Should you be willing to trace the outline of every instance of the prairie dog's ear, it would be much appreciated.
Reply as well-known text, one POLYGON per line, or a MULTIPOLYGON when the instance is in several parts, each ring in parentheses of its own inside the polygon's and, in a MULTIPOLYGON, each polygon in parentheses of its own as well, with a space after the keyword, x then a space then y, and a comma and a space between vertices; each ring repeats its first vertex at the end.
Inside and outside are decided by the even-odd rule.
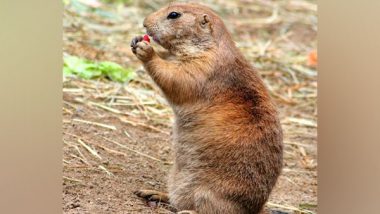
POLYGON ((210 19, 210 18, 207 14, 203 14, 201 20, 201 22, 200 23, 203 28, 211 24, 210 19))

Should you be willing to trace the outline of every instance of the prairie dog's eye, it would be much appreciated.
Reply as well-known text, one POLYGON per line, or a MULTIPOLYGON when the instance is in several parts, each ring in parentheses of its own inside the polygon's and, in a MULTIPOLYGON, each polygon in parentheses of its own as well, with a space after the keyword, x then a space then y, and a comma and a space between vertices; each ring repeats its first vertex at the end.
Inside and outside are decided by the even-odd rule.
POLYGON ((174 12, 170 12, 168 16, 167 15, 167 19, 176 19, 180 17, 182 15, 180 13, 174 12))

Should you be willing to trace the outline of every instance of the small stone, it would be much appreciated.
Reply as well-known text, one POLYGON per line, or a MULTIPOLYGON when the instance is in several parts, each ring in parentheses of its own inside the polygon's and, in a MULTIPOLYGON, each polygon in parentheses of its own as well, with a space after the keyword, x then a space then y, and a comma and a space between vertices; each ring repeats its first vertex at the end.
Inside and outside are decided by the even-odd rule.
POLYGON ((155 201, 148 201, 147 204, 148 202, 148 206, 153 208, 157 207, 157 202, 155 201))

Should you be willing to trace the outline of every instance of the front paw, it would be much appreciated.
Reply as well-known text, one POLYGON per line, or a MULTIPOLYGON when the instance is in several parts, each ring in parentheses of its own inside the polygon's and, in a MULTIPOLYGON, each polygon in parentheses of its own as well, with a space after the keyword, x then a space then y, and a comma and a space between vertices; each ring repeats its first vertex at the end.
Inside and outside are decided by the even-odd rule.
POLYGON ((138 36, 133 39, 131 43, 132 52, 137 56, 137 58, 144 62, 146 62, 152 59, 155 54, 153 47, 151 46, 149 42, 145 41, 143 41, 143 37, 142 36, 138 36))

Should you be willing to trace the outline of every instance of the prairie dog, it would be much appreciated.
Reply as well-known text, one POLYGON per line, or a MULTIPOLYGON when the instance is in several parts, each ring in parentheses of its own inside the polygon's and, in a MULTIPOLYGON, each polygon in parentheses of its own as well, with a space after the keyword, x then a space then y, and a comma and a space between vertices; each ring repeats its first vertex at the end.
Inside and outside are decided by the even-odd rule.
POLYGON ((169 176, 168 194, 150 190, 138 190, 136 194, 151 200, 168 201, 182 213, 215 214, 252 214, 263 213, 263 207, 281 171, 283 154, 282 131, 275 106, 272 102, 268 92, 258 74, 237 48, 220 17, 208 7, 192 3, 173 3, 145 17, 144 23, 147 33, 160 45, 167 50, 167 58, 162 57, 140 36, 134 38, 131 43, 132 51, 142 62, 146 70, 162 91, 172 108, 175 115, 175 123, 173 129, 173 146, 175 161, 169 176))

